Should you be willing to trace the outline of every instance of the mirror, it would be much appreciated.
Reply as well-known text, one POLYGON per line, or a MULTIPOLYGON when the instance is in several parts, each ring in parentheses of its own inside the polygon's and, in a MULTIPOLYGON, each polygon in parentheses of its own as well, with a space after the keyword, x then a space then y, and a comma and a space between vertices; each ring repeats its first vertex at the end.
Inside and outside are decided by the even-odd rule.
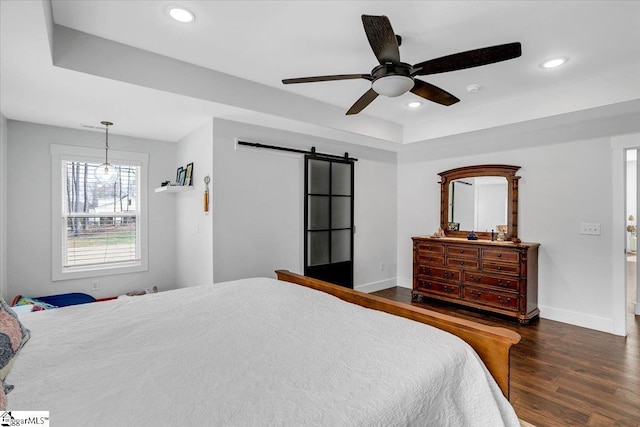
POLYGON ((488 176, 453 179, 449 184, 448 217, 450 222, 456 223, 459 230, 469 230, 489 232, 493 230, 497 232, 497 225, 507 224, 507 212, 508 192, 506 177, 488 176))
POLYGON ((473 230, 480 239, 491 239, 493 230, 493 238, 497 237, 499 228, 505 232, 505 240, 518 241, 517 232, 518 176, 514 175, 520 167, 508 165, 478 165, 454 169, 440 173, 441 179, 441 227, 447 237, 466 237, 473 230))

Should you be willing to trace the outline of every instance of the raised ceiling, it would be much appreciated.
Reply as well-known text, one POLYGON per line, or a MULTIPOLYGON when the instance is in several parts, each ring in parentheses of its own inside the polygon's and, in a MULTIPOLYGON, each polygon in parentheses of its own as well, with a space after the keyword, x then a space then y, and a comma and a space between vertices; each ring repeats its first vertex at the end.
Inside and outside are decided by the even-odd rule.
POLYGON ((75 128, 108 120, 115 122, 112 133, 172 141, 177 141, 210 117, 242 121, 393 150, 410 143, 423 142, 469 132, 603 108, 610 115, 617 105, 637 108, 640 93, 640 1, 396 1, 80 1, 0 1, 1 111, 7 118, 75 128), (403 61, 413 63, 476 48, 518 41, 522 43, 522 57, 487 66, 429 76, 422 78, 456 95, 462 101, 449 107, 427 102, 419 109, 409 110, 405 103, 418 98, 410 93, 394 98, 379 97, 358 116, 344 116, 347 110, 371 85, 364 79, 283 86, 281 79, 328 74, 368 73, 377 64, 359 19, 362 14, 386 15, 403 40, 400 52, 403 61), (182 5, 197 15, 194 23, 183 24, 171 20, 166 12, 169 5, 182 5), (539 63, 554 56, 569 56, 569 63, 555 70, 543 70, 539 63), (470 83, 481 86, 475 94, 465 90, 470 83))

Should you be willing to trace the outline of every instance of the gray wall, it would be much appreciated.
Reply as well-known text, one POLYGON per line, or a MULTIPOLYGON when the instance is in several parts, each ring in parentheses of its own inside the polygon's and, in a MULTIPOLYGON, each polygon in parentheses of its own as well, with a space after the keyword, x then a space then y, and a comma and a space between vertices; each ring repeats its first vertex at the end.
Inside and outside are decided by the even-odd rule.
POLYGON ((51 175, 50 144, 59 144, 104 148, 104 134, 100 132, 82 131, 8 120, 7 168, 8 182, 6 195, 7 205, 7 284, 3 294, 11 299, 19 293, 31 296, 39 296, 70 292, 85 292, 97 297, 117 295, 156 284, 162 289, 175 288, 175 252, 175 202, 161 194, 156 194, 152 188, 175 173, 175 144, 120 136, 110 133, 109 145, 112 150, 131 151, 149 153, 149 166, 149 272, 98 277, 99 290, 91 291, 91 279, 81 279, 51 282, 51 228, 52 220, 50 179, 51 175))
POLYGON ((214 120, 213 127, 214 138, 213 157, 214 278, 216 282, 252 276, 274 276, 273 270, 279 268, 288 269, 299 273, 303 272, 304 155, 235 146, 236 139, 308 150, 313 146, 320 152, 342 155, 345 151, 359 159, 355 164, 355 194, 354 221, 357 231, 354 239, 355 263, 354 282, 356 287, 367 290, 380 289, 395 285, 396 265, 396 205, 397 193, 395 153, 358 146, 353 146, 283 131, 222 120, 214 120))

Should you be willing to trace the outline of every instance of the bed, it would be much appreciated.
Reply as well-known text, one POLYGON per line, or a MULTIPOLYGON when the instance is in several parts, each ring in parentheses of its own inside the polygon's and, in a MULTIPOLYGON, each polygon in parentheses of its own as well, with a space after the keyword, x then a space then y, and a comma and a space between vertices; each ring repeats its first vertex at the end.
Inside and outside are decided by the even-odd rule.
POLYGON ((145 425, 270 426, 274 425, 309 426, 463 426, 467 425, 520 426, 506 395, 508 391, 508 353, 505 367, 495 369, 505 350, 500 350, 484 362, 464 340, 437 328, 481 338, 469 339, 482 353, 493 354, 496 348, 517 343, 517 333, 460 321, 284 271, 277 271, 279 279, 253 278, 19 315, 22 322, 31 332, 31 337, 16 358, 5 382, 16 386, 8 395, 8 410, 49 410, 52 425, 78 426, 145 425), (507 388, 499 386, 506 371, 507 388), (424 326, 431 321, 439 328, 424 326))

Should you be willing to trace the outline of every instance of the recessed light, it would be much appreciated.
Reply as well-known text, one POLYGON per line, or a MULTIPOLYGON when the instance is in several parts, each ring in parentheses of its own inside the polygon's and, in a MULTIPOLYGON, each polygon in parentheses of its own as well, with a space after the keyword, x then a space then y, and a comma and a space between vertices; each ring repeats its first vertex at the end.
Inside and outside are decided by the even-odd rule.
POLYGON ((406 106, 413 109, 418 108, 423 105, 423 103, 419 101, 411 101, 406 104, 406 106))
POLYGON ((169 15, 175 20, 182 23, 189 23, 194 21, 195 17, 193 13, 186 9, 179 7, 170 7, 168 10, 169 15))
POLYGON ((557 58, 549 59, 541 64, 541 67, 547 69, 555 68, 564 64, 568 61, 568 57, 559 57, 557 58))

